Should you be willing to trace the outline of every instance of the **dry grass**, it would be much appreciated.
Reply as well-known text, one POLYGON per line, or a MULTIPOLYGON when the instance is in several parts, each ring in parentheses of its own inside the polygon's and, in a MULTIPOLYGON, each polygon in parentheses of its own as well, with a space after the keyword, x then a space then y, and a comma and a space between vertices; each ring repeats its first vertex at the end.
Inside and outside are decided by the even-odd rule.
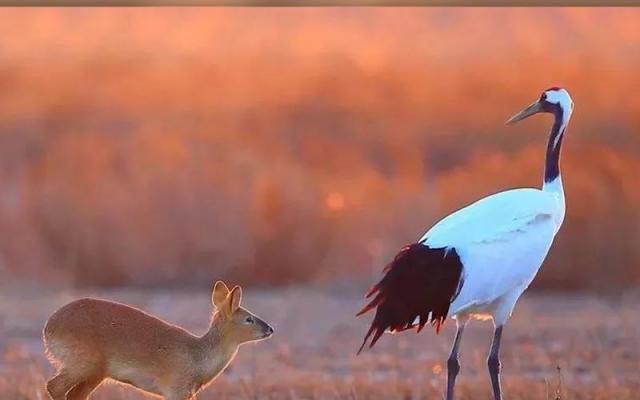
MULTIPOLYGON (((444 364, 453 332, 453 324, 448 324, 440 336, 428 331, 418 335, 410 333, 384 337, 376 348, 356 358, 355 353, 366 327, 367 320, 357 320, 352 316, 362 302, 356 294, 295 288, 286 290, 250 291, 244 303, 274 325, 277 333, 272 340, 242 348, 237 359, 219 380, 201 393, 199 399, 441 399, 445 378, 444 364)), ((638 294, 629 294, 614 300, 578 295, 536 295, 523 298, 505 332, 503 351, 504 389, 510 400, 523 399, 637 399, 640 391, 640 378, 637 373, 640 357, 640 328, 636 321, 638 294)), ((0 296, 0 398, 4 400, 33 400, 47 398, 42 390, 45 379, 53 372, 42 352, 40 330, 48 314, 64 303, 79 296, 93 295, 130 303, 198 332, 205 330, 209 313, 208 292, 196 292, 123 290, 97 293, 47 292, 14 288, 3 290, 0 296)), ((459 399, 487 399, 490 395, 484 361, 490 339, 490 324, 477 322, 470 326, 465 337, 462 356, 463 369, 459 381, 459 399)), ((144 398, 129 387, 106 384, 93 395, 96 400, 119 400, 144 398)))

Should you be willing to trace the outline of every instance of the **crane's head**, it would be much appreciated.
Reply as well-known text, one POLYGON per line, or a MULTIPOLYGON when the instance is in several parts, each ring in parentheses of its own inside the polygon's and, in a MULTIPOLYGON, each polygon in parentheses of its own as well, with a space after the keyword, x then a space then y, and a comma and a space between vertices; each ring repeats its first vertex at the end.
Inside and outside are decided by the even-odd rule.
POLYGON ((565 124, 568 120, 573 110, 573 102, 569 94, 565 89, 558 87, 551 87, 543 92, 539 99, 509 119, 505 124, 512 124, 522 120, 532 115, 539 113, 550 113, 560 117, 565 124))

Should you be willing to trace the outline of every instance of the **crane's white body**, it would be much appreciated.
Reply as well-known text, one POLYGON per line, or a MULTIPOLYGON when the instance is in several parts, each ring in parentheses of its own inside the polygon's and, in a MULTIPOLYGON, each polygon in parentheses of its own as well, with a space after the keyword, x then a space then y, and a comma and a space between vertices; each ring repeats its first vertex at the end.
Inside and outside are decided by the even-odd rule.
POLYGON ((435 225, 419 240, 430 247, 444 247, 455 248, 463 265, 462 286, 449 311, 449 315, 465 320, 470 317, 493 318, 497 325, 503 324, 510 315, 517 300, 534 278, 543 262, 564 219, 565 203, 561 180, 560 176, 555 181, 545 184, 543 189, 526 188, 504 191, 484 198, 444 218, 435 225))

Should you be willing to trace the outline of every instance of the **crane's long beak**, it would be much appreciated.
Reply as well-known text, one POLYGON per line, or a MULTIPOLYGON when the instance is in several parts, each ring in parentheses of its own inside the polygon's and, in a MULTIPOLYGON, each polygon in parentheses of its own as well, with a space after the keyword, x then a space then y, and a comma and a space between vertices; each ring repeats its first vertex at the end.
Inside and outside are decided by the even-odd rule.
POLYGON ((513 116, 505 122, 506 125, 510 125, 522 120, 526 118, 542 111, 542 102, 536 101, 523 110, 513 116))

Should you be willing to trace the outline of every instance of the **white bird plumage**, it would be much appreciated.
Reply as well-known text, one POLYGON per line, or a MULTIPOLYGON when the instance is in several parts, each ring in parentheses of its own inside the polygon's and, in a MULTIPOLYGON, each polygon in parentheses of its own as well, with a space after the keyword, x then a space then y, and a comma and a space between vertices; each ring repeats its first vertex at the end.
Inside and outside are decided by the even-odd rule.
POLYGON ((447 400, 452 400, 455 381, 459 370, 458 351, 465 325, 470 318, 492 319, 496 326, 488 363, 495 400, 501 400, 499 352, 503 325, 507 322, 518 299, 533 280, 547 255, 564 219, 565 213, 565 201, 559 162, 561 144, 573 110, 573 103, 566 89, 553 87, 544 91, 538 100, 506 122, 510 124, 541 112, 553 114, 555 119, 547 144, 544 179, 542 189, 526 188, 510 190, 494 194, 479 200, 445 217, 428 230, 417 243, 404 247, 387 267, 383 279, 369 291, 367 297, 376 296, 358 315, 376 308, 376 314, 363 343, 362 349, 371 335, 374 335, 369 347, 373 346, 384 330, 400 331, 415 326, 421 329, 429 320, 438 329, 445 319, 451 317, 456 318, 457 332, 448 362, 447 400))
POLYGON ((419 241, 431 247, 452 247, 456 249, 463 265, 463 283, 460 292, 450 307, 449 316, 492 317, 499 326, 506 321, 517 299, 533 279, 541 265, 564 218, 564 197, 561 192, 546 191, 532 188, 523 188, 498 193, 482 199, 446 217, 431 228, 419 241))

